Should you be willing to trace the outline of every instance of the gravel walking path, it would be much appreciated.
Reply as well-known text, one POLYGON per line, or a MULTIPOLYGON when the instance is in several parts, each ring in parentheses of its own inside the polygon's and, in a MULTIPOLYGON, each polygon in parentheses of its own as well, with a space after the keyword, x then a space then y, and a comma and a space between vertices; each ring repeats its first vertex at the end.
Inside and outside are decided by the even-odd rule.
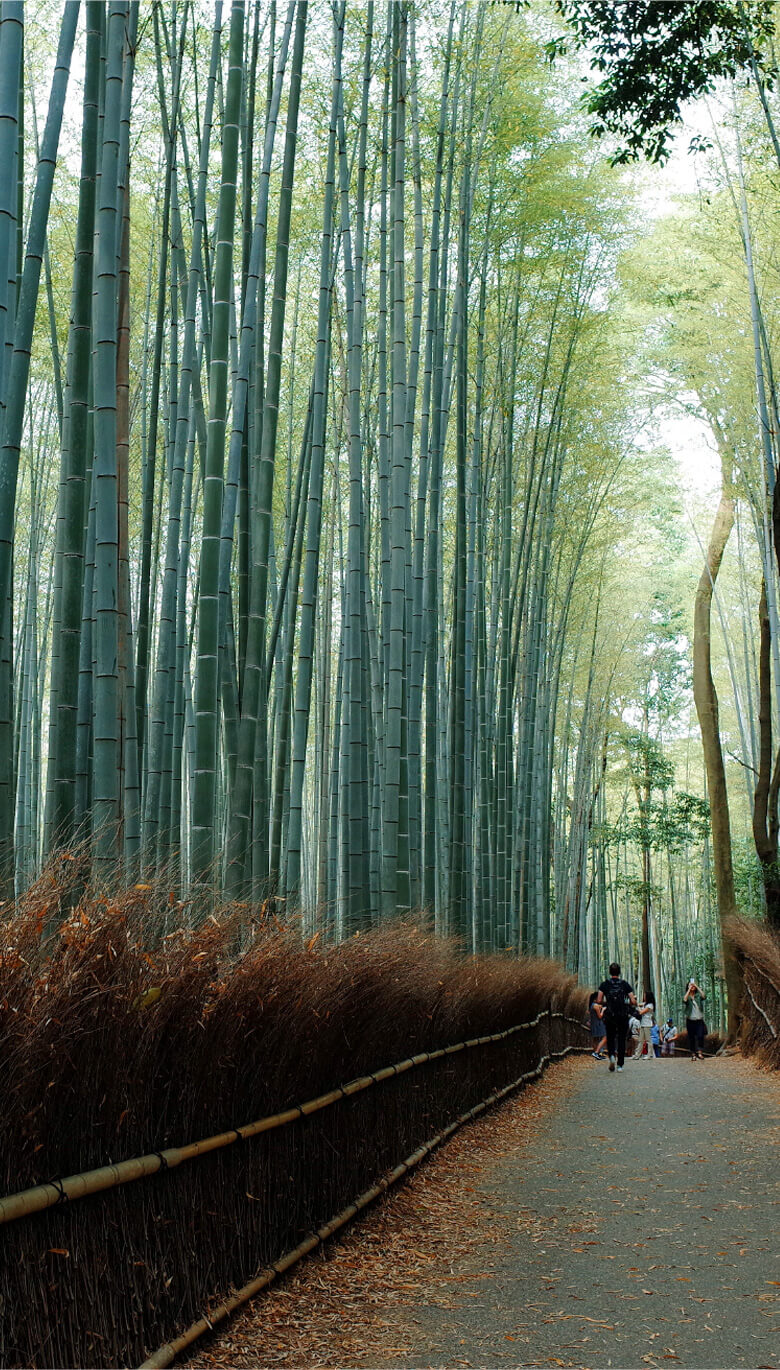
POLYGON ((237 1366, 604 1367, 780 1367, 780 1191, 777 1144, 780 1133, 780 1082, 741 1060, 629 1062, 621 1074, 582 1058, 554 1068, 541 1083, 466 1130, 346 1236, 248 1309, 190 1363, 193 1367, 237 1366))

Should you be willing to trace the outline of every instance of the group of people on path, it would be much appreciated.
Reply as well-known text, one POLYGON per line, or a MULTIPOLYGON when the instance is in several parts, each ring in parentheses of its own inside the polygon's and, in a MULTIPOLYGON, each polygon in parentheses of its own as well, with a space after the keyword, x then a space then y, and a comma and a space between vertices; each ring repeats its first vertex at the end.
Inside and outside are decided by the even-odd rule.
MULTIPOLYGON (((679 1032, 671 1017, 662 1025, 657 1024, 655 998, 651 992, 646 992, 640 1004, 632 986, 622 978, 619 963, 613 962, 609 968, 609 975, 591 995, 589 1000, 591 1033, 594 1040, 593 1058, 599 1060, 609 1057, 609 1071, 623 1070, 629 1036, 634 1044, 633 1059, 653 1060, 658 1056, 674 1056, 679 1032)), ((689 1047, 692 1060, 704 1060, 703 1048, 706 1031, 703 1008, 704 992, 691 976, 684 998, 689 1047)))

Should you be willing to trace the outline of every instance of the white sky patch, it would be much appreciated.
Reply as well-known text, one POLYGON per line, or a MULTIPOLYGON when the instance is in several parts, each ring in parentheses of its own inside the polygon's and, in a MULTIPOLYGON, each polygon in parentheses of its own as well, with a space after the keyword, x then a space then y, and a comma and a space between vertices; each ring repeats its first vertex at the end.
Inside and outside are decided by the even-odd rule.
POLYGON ((696 193, 698 188, 697 157, 686 150, 694 131, 686 127, 685 132, 678 137, 668 163, 662 167, 654 166, 644 168, 640 178, 639 202, 648 221, 656 220, 674 212, 676 197, 696 193))
POLYGON ((689 102, 685 107, 685 116, 674 139, 668 161, 662 166, 645 164, 639 178, 640 182, 639 201, 648 219, 657 219, 674 212, 676 196, 696 193, 699 188, 699 168, 705 160, 689 151, 691 141, 695 136, 712 142, 713 127, 710 106, 706 100, 689 102))
POLYGON ((720 458, 709 427, 704 421, 693 414, 681 412, 671 412, 657 419, 656 429, 659 439, 672 453, 680 473, 680 488, 686 508, 698 504, 702 499, 718 501, 721 478, 720 458))
MULTIPOLYGON (((674 458, 680 472, 680 490, 686 512, 690 515, 704 503, 718 504, 721 481, 721 463, 711 430, 704 420, 688 410, 695 408, 696 396, 680 394, 680 409, 675 407, 656 415, 652 426, 654 439, 666 446, 674 458)), ((688 102, 684 112, 684 119, 676 134, 668 161, 662 166, 644 164, 639 171, 639 202, 649 222, 678 212, 680 197, 694 195, 700 191, 700 173, 704 172, 706 159, 688 151, 693 137, 713 140, 712 110, 707 100, 688 102)))

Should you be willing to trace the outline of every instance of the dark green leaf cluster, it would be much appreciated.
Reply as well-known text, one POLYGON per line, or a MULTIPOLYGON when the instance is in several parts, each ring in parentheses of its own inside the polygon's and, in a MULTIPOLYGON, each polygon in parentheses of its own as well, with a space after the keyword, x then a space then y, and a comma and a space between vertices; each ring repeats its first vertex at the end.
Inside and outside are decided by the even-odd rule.
POLYGON ((639 808, 624 814, 616 824, 602 824, 592 830, 591 840, 601 845, 619 845, 625 842, 635 843, 641 850, 676 852, 695 841, 703 841, 709 833, 710 811, 708 802, 696 795, 683 791, 675 791, 670 797, 664 796, 663 800, 644 803, 639 808))
POLYGON ((640 906, 644 905, 649 900, 656 903, 662 899, 663 891, 660 887, 634 876, 626 874, 620 874, 615 879, 614 883, 616 888, 626 890, 630 898, 640 906))
MULTIPOLYGON (((669 156, 674 126, 681 122, 681 107, 686 100, 710 91, 718 78, 735 75, 755 60, 767 85, 775 74, 765 55, 773 30, 771 0, 689 0, 671 4, 664 0, 557 0, 557 8, 573 29, 577 45, 590 48, 595 68, 605 76, 585 97, 585 105, 594 118, 590 131, 599 138, 609 131, 621 140, 612 162, 625 163, 644 157, 661 164, 669 156)), ((547 45, 551 59, 566 51, 566 37, 547 45)))
POLYGON ((658 789, 666 791, 674 782, 674 766, 665 755, 661 742, 639 730, 628 730, 623 740, 628 756, 628 764, 632 778, 649 792, 658 789))
POLYGON ((703 841, 709 833, 710 821, 710 812, 709 803, 700 796, 683 791, 676 791, 669 802, 658 806, 654 815, 654 845, 659 849, 675 851, 693 841, 703 841))

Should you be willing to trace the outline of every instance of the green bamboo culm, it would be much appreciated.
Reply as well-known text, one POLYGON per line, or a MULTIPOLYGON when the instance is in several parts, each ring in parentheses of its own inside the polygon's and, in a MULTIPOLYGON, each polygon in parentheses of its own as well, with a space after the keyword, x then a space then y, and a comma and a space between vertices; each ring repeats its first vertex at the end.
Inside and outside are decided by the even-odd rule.
POLYGON ((19 135, 19 114, 24 38, 24 0, 4 0, 0 14, 0 165, 4 169, 0 184, 0 436, 6 400, 7 382, 6 370, 13 342, 16 298, 16 276, 18 185, 17 150, 19 135))
MULTIPOLYGON (((233 892, 242 889, 249 853, 250 811, 255 773, 254 758, 256 738, 265 760, 264 737, 258 736, 256 715, 261 689, 258 672, 264 658, 261 635, 250 644, 248 628, 252 592, 257 599, 257 576, 250 576, 249 484, 256 491, 258 473, 249 471, 248 433, 251 425, 254 449, 261 444, 263 405, 258 412, 249 405, 251 382, 259 391, 263 372, 262 306, 265 288, 268 209, 273 152, 291 34, 297 6, 294 0, 288 8, 266 114, 266 125, 255 215, 244 274, 245 283, 238 369, 234 383, 232 426, 223 514, 220 562, 220 641, 226 648, 231 638, 232 607, 231 580, 236 511, 240 496, 239 543, 239 633, 237 670, 225 668, 222 675, 226 715, 230 716, 229 732, 234 744, 229 749, 231 796, 228 830, 226 884, 233 892)), ((293 70, 287 118, 295 118, 300 80, 293 70)), ((256 827, 261 825, 266 807, 261 798, 256 810, 256 827)), ((284 183, 289 180, 289 141, 288 137, 284 183)), ((302 47, 297 42, 294 63, 302 61, 302 47)))
POLYGON ((406 54, 408 5, 404 1, 391 5, 394 103, 393 112, 392 261, 392 340, 391 363, 392 391, 392 428, 390 494, 390 611, 384 794, 382 812, 382 912, 387 917, 409 908, 409 866, 408 835, 402 827, 402 785, 405 696, 406 566, 406 513, 409 485, 409 455, 406 444, 407 371, 405 268, 405 166, 407 71, 406 54))
POLYGON ((11 565, 18 470, 26 401, 33 333, 49 211, 65 100, 80 7, 79 0, 73 0, 64 10, 46 123, 39 156, 16 313, 12 353, 6 388, 6 403, 0 452, 0 603, 4 603, 11 587, 11 565))
POLYGON ((218 716, 219 700, 219 570, 229 363, 229 342, 235 226, 236 192, 243 71, 244 4, 234 0, 231 11, 228 66, 222 134, 222 166, 215 256, 209 391, 209 419, 203 490, 203 517, 198 600, 198 631, 195 688, 195 767, 192 806, 192 874, 200 882, 213 876, 217 811, 218 716))
MULTIPOLYGON (((202 282, 209 154, 222 25, 222 3, 218 0, 215 11, 209 74, 207 85, 185 307, 184 331, 176 406, 170 474, 167 532, 162 584, 156 664, 146 752, 146 774, 144 844, 145 861, 151 866, 168 855, 158 845, 165 718, 169 703, 170 683, 177 669, 176 619, 182 549, 181 544, 182 502, 188 446, 194 408, 193 383, 197 368, 197 301, 202 282)), ((171 837, 176 846, 178 834, 174 832, 171 837)), ((179 686, 174 680, 174 693, 179 686)))
POLYGON ((368 769, 365 742, 366 719, 369 703, 363 657, 367 593, 364 532, 363 451, 361 388, 364 302, 363 289, 365 169, 373 19, 373 4, 367 8, 363 83, 359 130, 355 255, 353 259, 346 139, 343 112, 339 120, 339 165, 342 208, 342 253, 345 289, 348 354, 349 453, 349 497, 346 590, 345 660, 346 668, 346 746, 341 788, 342 821, 341 882, 343 901, 342 931, 347 934, 369 927, 372 920, 370 877, 368 769))
MULTIPOLYGON (((13 547, 18 475, 37 302, 61 126, 79 14, 78 0, 64 10, 43 137, 41 143, 22 270, 16 296, 12 351, 9 357, 8 310, 5 315, 6 335, 0 379, 5 391, 5 406, 0 418, 0 740, 5 744, 3 721, 12 718, 11 688, 13 625, 13 547)), ((9 166, 17 166, 19 126, 18 114, 20 90, 19 73, 14 77, 13 65, 21 60, 22 6, 3 4, 0 55, 0 137, 16 144, 9 166), (11 115, 11 103, 16 99, 16 122, 11 115)), ((4 749, 4 760, 0 765, 0 800, 4 817, 0 821, 0 884, 7 893, 11 888, 13 869, 13 748, 4 749)), ((5 244, 18 260, 20 229, 17 198, 14 216, 15 242, 5 244)), ((0 257, 0 278, 6 286, 6 306, 11 306, 11 270, 3 270, 0 257)), ((11 233, 10 204, 7 200, 0 218, 7 240, 11 233)), ((14 198, 18 196, 18 185, 13 185, 14 198)))
POLYGON ((273 300, 270 327, 260 455, 256 477, 257 513, 252 537, 253 557, 247 660, 245 665, 238 761, 231 827, 229 887, 234 894, 241 894, 252 871, 267 880, 268 872, 267 795, 251 792, 258 754, 267 756, 267 731, 264 682, 271 515, 274 479, 284 325, 286 311, 289 234, 297 140, 297 125, 307 14, 306 0, 298 0, 294 45, 291 67, 285 146, 278 214, 273 300), (249 863, 250 798, 262 816, 254 831, 253 842, 262 846, 249 863))
POLYGON ((60 574, 55 597, 45 851, 68 844, 85 815, 76 813, 76 735, 86 512, 86 474, 91 463, 89 409, 89 390, 92 336, 92 287, 98 145, 98 109, 104 5, 101 0, 86 0, 87 24, 80 177, 66 373, 65 405, 61 445, 59 493, 54 568, 60 574))
MULTIPOLYGON (((20 140, 20 106, 23 87, 22 76, 24 33, 24 0, 6 0, 0 11, 0 165, 5 169, 0 181, 0 444, 3 438, 8 373, 12 354, 16 306, 17 254, 17 219, 20 181, 17 152, 20 140)), ((3 598, 0 602, 0 900, 12 899, 14 891, 14 799, 15 793, 12 568, 3 598)), ((12 561, 12 548, 0 549, 0 558, 5 554, 12 561)))
POLYGON ((125 0, 111 0, 106 31, 106 67, 99 195, 96 222, 94 333, 94 456, 93 473, 95 508, 93 744, 92 823, 96 874, 109 876, 120 854, 120 775, 121 767, 119 717, 119 526, 117 444, 118 223, 120 212, 120 143, 125 46, 129 7, 125 0))
POLYGON ((317 325, 312 412, 312 445, 306 520, 306 535, 298 651, 298 663, 293 710, 292 751, 287 848, 286 896, 292 909, 300 906, 302 878, 303 796, 314 668, 316 615, 320 557, 327 415, 327 380, 332 304, 331 282, 337 127, 341 93, 345 3, 334 7, 332 24, 334 42, 333 75, 325 177, 320 260, 317 325))

